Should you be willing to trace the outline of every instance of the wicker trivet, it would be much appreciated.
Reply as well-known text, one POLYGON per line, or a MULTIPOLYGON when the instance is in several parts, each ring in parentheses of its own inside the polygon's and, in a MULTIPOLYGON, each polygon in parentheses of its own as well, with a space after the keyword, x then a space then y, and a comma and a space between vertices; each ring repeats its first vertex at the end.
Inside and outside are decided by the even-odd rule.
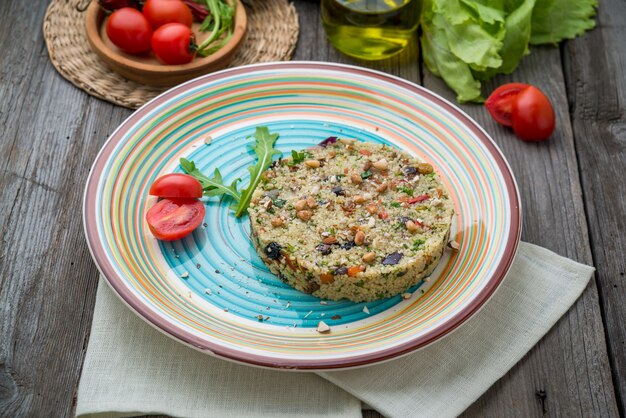
MULTIPOLYGON (((60 74, 79 88, 94 96, 128 108, 137 108, 167 89, 162 87, 152 87, 128 80, 109 69, 91 49, 85 34, 84 23, 84 13, 91 0, 53 0, 48 8, 44 19, 43 30, 51 61, 60 74)), ((248 17, 248 25, 246 38, 229 67, 261 62, 281 61, 290 59, 297 41, 299 26, 295 7, 286 0, 255 0, 252 6, 246 6, 248 17)))

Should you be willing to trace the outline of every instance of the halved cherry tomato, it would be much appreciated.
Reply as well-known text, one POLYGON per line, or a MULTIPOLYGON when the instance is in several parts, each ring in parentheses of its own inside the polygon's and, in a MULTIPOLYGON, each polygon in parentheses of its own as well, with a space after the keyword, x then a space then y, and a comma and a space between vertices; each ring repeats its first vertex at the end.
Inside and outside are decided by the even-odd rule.
POLYGON ((196 179, 188 174, 176 173, 170 173, 162 176, 156 179, 149 188, 149 194, 163 198, 201 198, 203 194, 203 189, 201 183, 196 179))
POLYGON ((194 36, 190 28, 180 23, 168 23, 156 29, 152 37, 151 44, 153 51, 158 59, 162 63, 171 65, 188 63, 192 60, 195 54, 195 43, 194 36))
POLYGON ((183 3, 182 0, 147 0, 143 7, 143 14, 151 25, 154 30, 168 23, 180 23, 185 25, 191 27, 193 21, 193 17, 191 11, 188 6, 183 3))
POLYGON ((493 118, 499 123, 506 126, 512 126, 512 121, 511 116, 513 108, 513 102, 521 91, 526 89, 530 85, 519 83, 508 83, 497 88, 488 98, 485 103, 485 105, 493 118))
POLYGON ((533 86, 519 83, 510 83, 499 87, 490 95, 485 104, 489 112, 496 121, 506 126, 511 126, 518 137, 526 141, 539 141, 547 139, 553 132, 555 124, 555 116, 553 108, 548 98, 540 90, 533 86))
POLYGON ((152 28, 142 13, 134 8, 128 7, 124 7, 113 12, 108 18, 105 26, 107 35, 112 42, 119 48, 125 52, 132 54, 144 53, 149 51, 151 46, 152 28))
POLYGON ((157 239, 165 241, 173 241, 185 237, 201 224, 205 215, 205 209, 204 205, 201 201, 194 199, 166 199, 161 200, 148 211, 146 215, 146 220, 151 231, 157 239))
POLYGON ((553 132, 555 125, 555 114, 552 106, 548 98, 538 89, 530 85, 528 88, 519 93, 517 99, 513 102, 512 119, 512 126, 515 133, 518 137, 526 141, 541 141, 547 139, 553 132))

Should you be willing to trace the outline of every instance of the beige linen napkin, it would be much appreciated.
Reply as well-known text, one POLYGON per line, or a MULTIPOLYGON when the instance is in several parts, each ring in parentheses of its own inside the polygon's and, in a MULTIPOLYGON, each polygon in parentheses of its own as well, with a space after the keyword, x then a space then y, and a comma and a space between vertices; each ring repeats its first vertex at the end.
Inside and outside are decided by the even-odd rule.
POLYGON ((116 417, 153 413, 182 417, 261 417, 304 416, 360 417, 361 400, 388 417, 453 417, 462 412, 525 355, 568 309, 584 290, 594 270, 531 244, 521 243, 511 270, 496 293, 475 316, 447 337, 417 352, 379 365, 339 372, 303 373, 273 371, 244 366, 213 358, 177 343, 147 325, 122 304, 101 279, 99 285, 90 340, 80 381, 76 412, 78 416, 116 417))

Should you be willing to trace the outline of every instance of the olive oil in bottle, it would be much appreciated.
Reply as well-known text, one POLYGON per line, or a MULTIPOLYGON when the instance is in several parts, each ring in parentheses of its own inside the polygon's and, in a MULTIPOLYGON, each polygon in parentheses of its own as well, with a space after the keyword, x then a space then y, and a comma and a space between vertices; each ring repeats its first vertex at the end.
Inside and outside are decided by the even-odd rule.
POLYGON ((403 50, 414 35, 418 24, 420 9, 418 0, 322 0, 321 7, 321 17, 324 28, 330 42, 340 51, 350 56, 368 60, 373 60, 387 58, 403 50))

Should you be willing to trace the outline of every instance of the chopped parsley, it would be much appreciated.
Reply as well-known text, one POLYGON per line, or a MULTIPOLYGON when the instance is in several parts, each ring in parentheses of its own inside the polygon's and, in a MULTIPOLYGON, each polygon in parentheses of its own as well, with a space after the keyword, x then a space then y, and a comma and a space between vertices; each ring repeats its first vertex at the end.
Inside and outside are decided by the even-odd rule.
POLYGON ((421 239, 417 239, 413 241, 413 244, 412 249, 414 250, 418 250, 422 247, 425 242, 425 240, 421 239))
POLYGON ((361 177, 362 179, 366 179, 372 176, 373 174, 370 170, 366 170, 361 173, 361 177))
POLYGON ((396 201, 392 202, 391 201, 390 205, 395 208, 399 208, 401 205, 401 203, 399 202, 394 202, 396 201))
POLYGON ((409 196, 413 196, 414 192, 414 190, 408 187, 403 185, 403 186, 398 187, 398 190, 408 195, 409 196))
POLYGON ((282 199, 276 199, 272 200, 273 205, 280 208, 283 208, 286 203, 286 200, 282 199))
POLYGON ((286 164, 289 166, 294 166, 300 163, 304 162, 305 159, 308 158, 312 157, 312 154, 306 151, 298 152, 294 150, 291 151, 292 160, 286 164))

